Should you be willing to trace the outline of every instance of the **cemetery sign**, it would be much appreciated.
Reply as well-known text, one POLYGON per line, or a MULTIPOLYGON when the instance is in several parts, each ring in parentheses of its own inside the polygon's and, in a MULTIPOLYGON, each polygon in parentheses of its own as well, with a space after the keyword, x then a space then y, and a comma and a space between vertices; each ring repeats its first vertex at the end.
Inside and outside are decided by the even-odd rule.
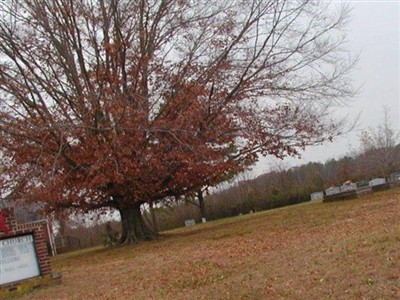
POLYGON ((35 248, 34 239, 32 234, 27 234, 25 235, 16 236, 5 238, 0 240, 0 258, 1 262, 0 273, 0 285, 7 284, 7 283, 16 282, 34 277, 40 276, 40 271, 35 248))
POLYGON ((50 239, 50 231, 48 230, 47 221, 43 220, 26 223, 18 223, 16 222, 13 208, 0 208, 0 299, 7 298, 11 298, 17 295, 23 294, 37 287, 60 283, 61 281, 61 275, 52 273, 47 243, 50 239))

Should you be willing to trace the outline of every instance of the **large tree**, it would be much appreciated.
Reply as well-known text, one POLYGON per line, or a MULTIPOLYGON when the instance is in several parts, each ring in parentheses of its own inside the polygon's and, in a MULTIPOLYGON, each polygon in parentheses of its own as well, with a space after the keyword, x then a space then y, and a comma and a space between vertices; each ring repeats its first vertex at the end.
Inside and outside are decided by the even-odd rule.
POLYGON ((329 116, 332 107, 352 94, 348 76, 354 62, 344 50, 343 26, 348 22, 349 8, 311 0, 235 0, 229 1, 191 0, 7 0, 0 3, 0 139, 2 155, 1 191, 20 201, 41 201, 50 211, 66 208, 84 211, 106 208, 119 209, 123 228, 121 242, 125 243, 153 237, 142 219, 139 206, 199 190, 203 186, 212 185, 239 172, 256 161, 259 155, 295 155, 306 146, 326 140, 337 134, 337 124, 329 116))

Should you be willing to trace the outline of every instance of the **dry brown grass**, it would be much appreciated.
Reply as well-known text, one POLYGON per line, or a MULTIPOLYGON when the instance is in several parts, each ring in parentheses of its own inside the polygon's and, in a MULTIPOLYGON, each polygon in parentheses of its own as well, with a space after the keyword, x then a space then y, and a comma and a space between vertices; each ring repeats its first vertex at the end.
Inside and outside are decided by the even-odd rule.
POLYGON ((320 203, 301 205, 198 225, 169 232, 160 240, 122 248, 108 249, 94 249, 58 256, 53 261, 53 269, 63 273, 63 285, 38 290, 24 297, 32 299, 320 299, 400 299, 400 189, 380 193, 358 200, 325 204, 320 203))

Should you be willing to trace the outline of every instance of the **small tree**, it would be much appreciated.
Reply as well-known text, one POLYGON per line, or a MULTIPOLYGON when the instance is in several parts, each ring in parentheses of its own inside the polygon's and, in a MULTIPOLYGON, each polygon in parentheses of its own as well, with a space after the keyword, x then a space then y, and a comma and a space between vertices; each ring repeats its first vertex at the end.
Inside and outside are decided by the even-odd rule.
POLYGON ((394 129, 390 123, 389 107, 384 107, 384 112, 382 122, 378 126, 367 131, 363 131, 361 137, 361 157, 359 158, 360 164, 360 168, 362 172, 371 176, 380 176, 388 178, 391 173, 400 170, 400 148, 399 144, 400 140, 400 133, 394 129))

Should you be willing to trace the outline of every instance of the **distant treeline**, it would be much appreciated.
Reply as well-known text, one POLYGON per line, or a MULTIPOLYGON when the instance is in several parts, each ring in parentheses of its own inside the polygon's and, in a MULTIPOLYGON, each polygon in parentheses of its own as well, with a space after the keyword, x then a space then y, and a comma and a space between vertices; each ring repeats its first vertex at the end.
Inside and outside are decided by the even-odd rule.
MULTIPOLYGON (((278 165, 275 170, 250 180, 239 180, 229 188, 211 194, 205 197, 206 219, 210 220, 233 216, 246 213, 290 205, 310 200, 310 193, 318 191, 322 191, 332 186, 339 186, 348 181, 356 182, 370 180, 377 177, 384 177, 388 179, 393 172, 400 171, 400 145, 392 147, 367 147, 360 153, 346 156, 338 160, 332 159, 324 163, 310 163, 301 166, 285 169, 278 165)), ((191 203, 196 202, 197 198, 183 199, 178 200, 175 205, 154 209, 154 216, 147 212, 149 222, 155 218, 157 227, 162 230, 183 226, 185 219, 195 219, 197 223, 201 221, 200 209, 191 203)))

